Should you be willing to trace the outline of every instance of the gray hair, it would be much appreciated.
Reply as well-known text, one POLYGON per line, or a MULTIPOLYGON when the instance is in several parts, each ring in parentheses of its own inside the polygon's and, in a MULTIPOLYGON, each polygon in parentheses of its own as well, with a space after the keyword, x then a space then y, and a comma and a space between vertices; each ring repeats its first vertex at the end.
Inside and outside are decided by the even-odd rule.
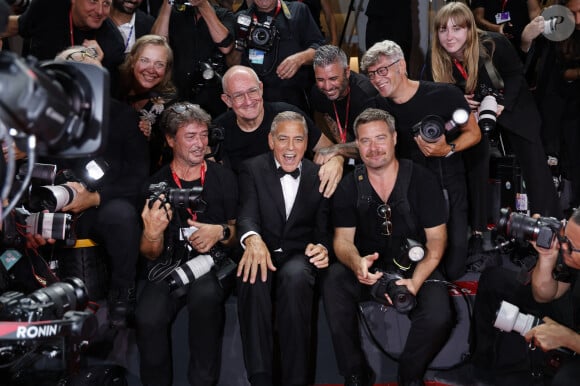
POLYGON ((318 48, 315 52, 313 60, 313 67, 324 67, 338 62, 343 68, 347 68, 349 66, 347 57, 343 50, 337 46, 329 45, 323 45, 318 48))
POLYGON ((366 72, 369 67, 375 64, 379 61, 381 57, 386 57, 395 60, 404 60, 404 55, 402 50, 400 46, 396 43, 392 41, 388 40, 384 40, 384 41, 376 43, 364 54, 362 58, 360 63, 361 71, 366 72))
POLYGON ((395 133, 395 120, 393 116, 389 113, 383 110, 375 108, 367 108, 360 114, 356 117, 354 124, 354 132, 356 137, 358 138, 358 130, 359 126, 368 123, 377 121, 381 121, 386 123, 391 133, 395 133))
POLYGON ((161 126, 165 134, 174 137, 179 129, 180 128, 190 123, 195 122, 206 125, 209 129, 212 117, 203 109, 199 105, 188 102, 180 102, 172 105, 165 109, 161 118, 161 126))
POLYGON ((297 112, 293 111, 284 111, 277 114, 273 120, 271 126, 270 133, 275 133, 280 123, 290 121, 294 121, 298 122, 303 126, 304 130, 304 134, 307 135, 308 133, 308 127, 305 119, 303 115, 297 112))

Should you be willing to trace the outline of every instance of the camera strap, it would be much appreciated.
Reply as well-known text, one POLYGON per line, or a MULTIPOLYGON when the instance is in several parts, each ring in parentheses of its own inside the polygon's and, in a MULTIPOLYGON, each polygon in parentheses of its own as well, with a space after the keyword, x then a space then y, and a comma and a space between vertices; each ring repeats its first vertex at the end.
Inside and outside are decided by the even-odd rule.
MULTIPOLYGON (((418 234, 419 230, 413 217, 408 199, 408 192, 413 169, 413 162, 402 158, 399 162, 399 169, 394 188, 390 195, 389 200, 393 209, 397 208, 398 212, 402 215, 408 228, 413 232, 418 234)), ((357 211, 362 212, 367 210, 372 199, 372 187, 366 174, 366 168, 364 164, 355 165, 354 176, 357 187, 357 211)))
POLYGON ((495 88, 499 91, 504 89, 504 82, 501 76, 493 64, 490 58, 488 57, 484 57, 483 60, 486 71, 487 72, 490 79, 494 88, 495 88))

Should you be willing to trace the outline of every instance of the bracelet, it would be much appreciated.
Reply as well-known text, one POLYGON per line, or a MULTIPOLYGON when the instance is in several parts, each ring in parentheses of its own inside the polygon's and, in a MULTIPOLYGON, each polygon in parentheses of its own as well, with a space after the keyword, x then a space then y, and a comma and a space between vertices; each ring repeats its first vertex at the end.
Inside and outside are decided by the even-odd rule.
POLYGON ((164 237, 156 238, 151 238, 148 236, 147 236, 146 232, 142 231, 144 232, 142 234, 145 239, 151 242, 158 242, 162 240, 163 238, 164 237))

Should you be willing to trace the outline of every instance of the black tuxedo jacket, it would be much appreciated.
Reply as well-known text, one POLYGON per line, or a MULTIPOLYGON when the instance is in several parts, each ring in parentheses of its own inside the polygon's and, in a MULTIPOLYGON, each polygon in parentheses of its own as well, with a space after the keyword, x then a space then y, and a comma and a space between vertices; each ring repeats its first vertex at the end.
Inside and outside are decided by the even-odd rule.
POLYGON ((332 246, 329 219, 329 200, 323 197, 318 191, 320 182, 318 175, 319 167, 307 159, 303 159, 299 186, 294 205, 288 219, 286 219, 284 199, 280 180, 276 173, 276 165, 272 153, 268 152, 248 160, 242 163, 239 174, 240 201, 237 220, 238 235, 242 236, 249 231, 259 233, 271 252, 281 248, 284 255, 297 252, 303 253, 308 243, 322 244, 330 251, 332 246))

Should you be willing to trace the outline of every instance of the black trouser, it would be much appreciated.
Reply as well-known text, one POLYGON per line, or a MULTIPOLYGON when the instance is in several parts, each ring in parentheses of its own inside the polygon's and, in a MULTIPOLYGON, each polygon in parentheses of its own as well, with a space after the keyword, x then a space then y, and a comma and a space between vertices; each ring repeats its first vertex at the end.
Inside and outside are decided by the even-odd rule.
POLYGON ((520 165, 526 185, 527 193, 529 200, 529 208, 532 214, 537 213, 543 216, 550 216, 562 218, 562 211, 560 207, 559 201, 553 181, 551 172, 547 164, 546 157, 543 146, 539 139, 535 143, 505 129, 501 132, 507 139, 520 165))
POLYGON ((140 218, 134 206, 127 200, 118 198, 108 201, 97 208, 92 208, 85 211, 78 217, 74 225, 74 231, 79 239, 88 238, 92 239, 103 246, 110 260, 111 276, 111 287, 116 289, 133 287, 135 283, 136 270, 141 232, 140 218))
POLYGON ((269 271, 266 283, 261 281, 259 272, 255 283, 243 282, 240 277, 237 284, 238 312, 244 356, 247 373, 249 379, 258 374, 265 374, 271 377, 273 372, 273 315, 279 339, 281 362, 281 385, 306 385, 308 381, 308 374, 310 359, 311 330, 314 290, 317 273, 317 268, 309 262, 309 258, 300 253, 279 258, 273 253, 274 263, 277 268, 275 272, 269 271))
POLYGON ((465 176, 456 174, 447 175, 443 174, 443 186, 447 193, 449 215, 447 223, 447 247, 443 258, 440 265, 440 269, 444 273, 448 280, 455 280, 461 277, 466 271, 466 265, 468 245, 467 235, 468 219, 468 197, 465 176))
POLYGON ((140 355, 140 372, 141 382, 145 385, 172 385, 172 376, 171 327, 179 310, 186 304, 189 316, 188 329, 189 358, 188 377, 190 385, 209 386, 216 385, 220 374, 222 340, 225 321, 225 302, 227 295, 212 271, 191 283, 186 295, 176 298, 171 295, 166 284, 147 282, 138 299, 136 312, 137 344, 140 355))
MULTIPOLYGON (((417 294, 417 305, 408 315, 411 321, 411 326, 404 349, 400 357, 398 373, 399 385, 422 384, 422 380, 428 366, 446 342, 453 326, 453 314, 449 295, 446 286, 441 283, 425 282, 417 294)), ((358 304, 364 300, 368 300, 368 287, 359 283, 352 271, 341 263, 335 263, 330 266, 323 282, 323 297, 326 315, 329 325, 338 366, 340 373, 345 376, 363 373, 369 368, 362 345, 359 329, 358 304)), ((437 271, 432 274, 430 278, 443 280, 442 275, 437 271)))
POLYGON ((466 171, 466 179, 469 198, 469 212, 468 221, 471 231, 477 231, 482 232, 487 229, 488 217, 489 213, 488 206, 488 196, 490 189, 489 185, 490 169, 490 145, 487 135, 482 135, 481 141, 472 147, 462 152, 464 162, 466 171))

